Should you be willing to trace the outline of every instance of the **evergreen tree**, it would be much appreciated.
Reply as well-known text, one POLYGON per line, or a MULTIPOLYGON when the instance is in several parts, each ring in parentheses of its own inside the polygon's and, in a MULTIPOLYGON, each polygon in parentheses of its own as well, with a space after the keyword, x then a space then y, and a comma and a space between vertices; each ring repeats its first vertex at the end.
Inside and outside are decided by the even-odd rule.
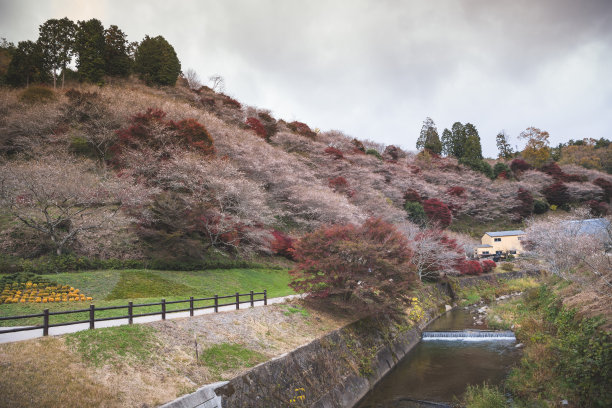
POLYGON ((470 163, 474 163, 482 160, 482 152, 479 134, 475 126, 468 122, 464 127, 465 141, 463 148, 463 153, 460 159, 466 162, 470 163))
POLYGON ((464 146, 466 141, 466 137, 464 127, 461 122, 455 122, 452 126, 451 131, 452 135, 451 140, 449 147, 450 154, 458 159, 463 157, 464 150, 464 146))
POLYGON ((431 118, 427 117, 424 122, 416 145, 417 149, 426 149, 436 154, 440 154, 442 151, 442 144, 440 141, 436 126, 434 122, 431 118))
POLYGON ((46 71, 43 62, 43 56, 38 44, 31 41, 24 41, 19 42, 12 59, 8 67, 7 74, 7 83, 16 86, 28 86, 30 82, 39 81, 43 81, 47 79, 46 71))
MULTIPOLYGON (((44 65, 49 67, 53 78, 54 88, 56 87, 57 75, 57 71, 61 69, 65 71, 67 64, 70 63, 73 52, 73 46, 76 27, 74 22, 65 17, 61 19, 52 19, 48 20, 39 27, 39 37, 37 41, 42 51, 43 55, 44 65)), ((62 88, 64 85, 64 78, 62 75, 62 88)))
POLYGON ((146 36, 137 49, 135 55, 134 69, 147 84, 170 85, 174 85, 181 71, 181 65, 174 49, 161 35, 153 38, 146 36))
POLYGON ((104 55, 105 69, 105 73, 110 76, 115 76, 126 77, 130 72, 132 63, 128 51, 128 43, 126 38, 126 34, 115 25, 111 25, 104 33, 105 43, 104 55))
POLYGON ((453 154, 453 145, 452 132, 449 130, 445 128, 443 132, 442 133, 441 144, 442 142, 442 153, 446 156, 452 156, 453 154))
POLYGON ((8 68, 13 57, 13 55, 16 49, 15 45, 4 38, 0 38, 0 86, 6 83, 8 68))
POLYGON ((499 153, 499 158, 505 159, 507 160, 513 158, 513 151, 511 146, 508 140, 508 136, 506 135, 505 131, 501 130, 496 137, 496 142, 499 153))
POLYGON ((78 29, 76 33, 74 49, 77 55, 77 66, 80 80, 86 81, 94 83, 98 83, 103 80, 105 64, 104 57, 105 45, 104 28, 101 22, 95 18, 90 20, 78 22, 78 29))

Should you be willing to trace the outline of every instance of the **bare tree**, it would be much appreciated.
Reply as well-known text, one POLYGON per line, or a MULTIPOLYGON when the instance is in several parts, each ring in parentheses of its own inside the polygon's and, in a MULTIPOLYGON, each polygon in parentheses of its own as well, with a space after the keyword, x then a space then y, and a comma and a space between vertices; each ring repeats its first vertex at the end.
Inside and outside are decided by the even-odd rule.
POLYGON ((185 71, 184 75, 190 89, 195 90, 199 89, 202 85, 199 76, 195 70, 191 68, 189 68, 189 69, 185 71))
POLYGON ((211 84, 211 89, 216 92, 223 92, 225 89, 225 83, 224 79, 221 75, 217 74, 215 74, 209 77, 209 81, 211 84))
POLYGON ((124 199, 136 200, 136 196, 126 186, 118 185, 115 180, 106 186, 91 170, 92 163, 87 161, 76 162, 67 158, 49 158, 33 162, 11 162, 0 166, 0 201, 10 214, 27 227, 39 233, 51 241, 57 255, 61 255, 68 246, 77 240, 78 236, 84 232, 101 228, 122 206, 124 199))

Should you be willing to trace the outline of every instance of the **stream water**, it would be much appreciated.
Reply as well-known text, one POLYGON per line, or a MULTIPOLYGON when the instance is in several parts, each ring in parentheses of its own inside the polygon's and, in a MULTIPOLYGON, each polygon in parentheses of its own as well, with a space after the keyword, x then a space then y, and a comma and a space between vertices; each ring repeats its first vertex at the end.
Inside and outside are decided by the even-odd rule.
POLYGON ((501 383, 507 375, 510 369, 520 359, 520 353, 515 347, 515 340, 511 332, 489 334, 472 330, 487 330, 486 325, 475 326, 473 316, 469 311, 462 309, 454 309, 440 317, 428 326, 421 342, 384 378, 376 386, 357 406, 357 408, 428 407, 447 407, 463 395, 468 385, 487 383, 495 385, 501 383))

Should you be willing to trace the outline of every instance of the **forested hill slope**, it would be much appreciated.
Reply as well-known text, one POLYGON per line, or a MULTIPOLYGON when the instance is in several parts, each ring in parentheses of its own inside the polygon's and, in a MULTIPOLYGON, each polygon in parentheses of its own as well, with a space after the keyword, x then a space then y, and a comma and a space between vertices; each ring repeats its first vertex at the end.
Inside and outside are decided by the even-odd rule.
POLYGON ((89 257, 116 258, 159 257, 177 259, 202 258, 213 248, 230 253, 252 252, 284 254, 294 238, 325 224, 362 222, 369 217, 379 217, 396 224, 413 222, 463 230, 469 225, 511 225, 532 214, 548 210, 549 203, 559 207, 588 205, 596 212, 606 211, 612 192, 612 176, 577 166, 547 166, 544 171, 524 168, 519 161, 495 181, 458 163, 455 159, 424 153, 407 153, 396 147, 359 141, 335 131, 319 132, 302 123, 275 119, 269 111, 243 106, 232 98, 204 87, 195 92, 186 87, 152 88, 128 81, 100 87, 78 85, 55 91, 46 88, 0 89, 0 174, 2 205, 0 212, 0 251, 6 256, 35 257, 49 253, 72 253, 89 257))

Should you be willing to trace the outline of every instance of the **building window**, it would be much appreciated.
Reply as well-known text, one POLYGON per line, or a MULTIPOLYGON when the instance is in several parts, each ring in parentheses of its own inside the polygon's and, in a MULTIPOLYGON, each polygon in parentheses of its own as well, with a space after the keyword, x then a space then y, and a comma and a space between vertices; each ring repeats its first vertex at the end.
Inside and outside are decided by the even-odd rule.
POLYGON ((501 240, 501 238, 494 238, 494 242, 500 242, 501 240))
POLYGON ((496 251, 496 255, 502 255, 502 251, 496 251))
POLYGON ((512 255, 516 254, 516 250, 512 250, 508 252, 510 252, 510 254, 514 254, 512 255))
POLYGON ((489 253, 489 251, 483 251, 482 254, 484 255, 488 255, 489 253))

